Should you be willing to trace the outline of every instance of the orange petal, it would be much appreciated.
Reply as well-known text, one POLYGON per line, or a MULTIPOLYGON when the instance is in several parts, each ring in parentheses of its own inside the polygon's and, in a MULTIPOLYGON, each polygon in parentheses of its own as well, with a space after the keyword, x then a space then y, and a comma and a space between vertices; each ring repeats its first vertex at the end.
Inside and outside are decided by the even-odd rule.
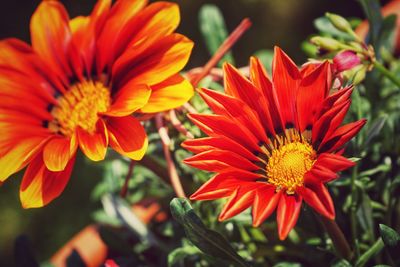
POLYGON ((71 159, 64 170, 59 172, 54 172, 47 170, 42 158, 42 155, 38 155, 29 165, 24 175, 20 189, 20 198, 23 208, 38 208, 46 205, 61 194, 69 180, 73 168, 75 157, 71 159))
POLYGON ((116 41, 120 35, 122 30, 131 19, 146 6, 148 0, 120 0, 115 3, 112 8, 108 13, 107 20, 103 27, 101 27, 101 32, 97 44, 97 48, 98 52, 97 57, 97 70, 100 74, 105 66, 114 60, 114 56, 115 51, 116 41))
POLYGON ((79 146, 85 155, 89 158, 94 161, 99 161, 104 159, 106 154, 108 143, 108 133, 105 124, 100 118, 97 123, 97 127, 96 131, 92 134, 78 127, 77 130, 77 135, 79 146))
POLYGON ((152 87, 152 92, 148 102, 145 106, 141 108, 141 112, 148 113, 154 113, 168 110, 176 108, 182 105, 188 101, 193 95, 194 91, 193 86, 185 79, 180 75, 176 74, 164 81, 152 87))
POLYGON ((303 198, 306 203, 313 208, 319 213, 324 216, 332 220, 335 218, 335 211, 334 207, 333 202, 329 193, 325 186, 321 183, 316 183, 311 188, 305 187, 300 187, 298 190, 299 193, 303 198))
POLYGON ((110 118, 107 122, 107 128, 109 133, 110 139, 110 143, 111 147, 119 153, 130 158, 134 160, 140 160, 144 155, 147 149, 148 145, 148 141, 146 133, 143 127, 137 119, 128 115, 127 117, 116 117, 110 118))
POLYGON ((75 154, 78 144, 77 144, 75 135, 71 138, 57 137, 50 140, 45 146, 43 152, 43 160, 48 170, 56 172, 64 170, 72 156, 75 154))
POLYGON ((114 51, 114 55, 116 58, 126 51, 126 47, 131 48, 135 47, 136 50, 143 51, 155 43, 160 39, 172 33, 176 29, 179 24, 180 20, 179 6, 175 3, 165 2, 160 1, 150 4, 127 23, 122 30, 116 41, 114 51))
MULTIPOLYGON (((73 59, 76 55, 69 54, 73 50, 71 44, 72 37, 69 26, 69 16, 63 5, 57 1, 42 1, 32 16, 30 25, 32 48, 55 69, 59 75, 63 75, 64 73, 68 76, 71 76, 72 72, 70 64, 73 59)), ((75 68, 79 66, 74 66, 75 68)))
POLYGON ((148 103, 151 93, 152 95, 152 90, 146 85, 139 85, 133 82, 128 82, 124 87, 117 91, 113 97, 114 98, 114 102, 111 106, 108 111, 103 114, 110 116, 121 117, 129 115, 141 108, 148 103))
POLYGON ((0 182, 3 182, 11 175, 25 167, 32 159, 40 151, 47 139, 43 137, 34 137, 22 139, 17 143, 9 149, 5 151, 1 149, 0 158, 0 182))
POLYGON ((142 52, 135 49, 128 49, 115 63, 112 70, 113 76, 113 82, 118 86, 132 80, 136 81, 137 84, 141 83, 151 85, 156 85, 181 71, 186 64, 190 56, 193 46, 193 42, 184 36, 179 34, 171 34, 157 41, 155 45, 151 46, 147 50, 142 52))
POLYGON ((285 192, 280 199, 277 210, 277 217, 278 231, 280 240, 285 240, 288 234, 295 225, 298 219, 300 211, 302 201, 302 197, 297 195, 288 195, 285 192))

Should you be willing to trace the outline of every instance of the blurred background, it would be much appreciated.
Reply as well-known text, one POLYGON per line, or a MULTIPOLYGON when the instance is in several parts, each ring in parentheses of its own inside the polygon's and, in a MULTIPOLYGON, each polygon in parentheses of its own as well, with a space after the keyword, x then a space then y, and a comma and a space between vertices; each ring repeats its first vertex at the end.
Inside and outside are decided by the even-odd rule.
MULTIPOLYGON (((180 0, 176 2, 180 5, 182 14, 181 25, 178 31, 195 41, 196 45, 191 59, 188 68, 203 66, 210 56, 206 49, 200 33, 197 17, 199 9, 203 4, 210 3, 218 5, 222 11, 229 30, 233 30, 243 18, 249 17, 253 23, 252 27, 234 47, 233 52, 237 65, 242 66, 247 64, 249 57, 256 51, 262 49, 271 49, 275 44, 284 49, 300 65, 306 58, 301 49, 301 43, 311 34, 315 32, 313 20, 321 16, 327 11, 340 14, 345 17, 362 17, 362 11, 356 0, 323 1, 319 0, 237 0, 233 1, 221 0, 180 0)), ((40 261, 48 258, 77 232, 92 221, 91 212, 100 205, 91 201, 91 191, 101 177, 101 164, 92 164, 80 156, 70 182, 62 196, 46 207, 39 209, 23 210, 19 201, 18 192, 22 174, 18 174, 11 177, 0 187, 0 266, 13 266, 13 248, 15 238, 22 234, 26 234, 32 243, 35 253, 40 261)), ((15 0, 13 1, 2 1, 0 12, 0 39, 12 37, 22 39, 29 42, 29 20, 40 0, 15 0)), ((62 1, 68 9, 71 17, 83 14, 89 14, 96 1, 92 0, 62 1)))

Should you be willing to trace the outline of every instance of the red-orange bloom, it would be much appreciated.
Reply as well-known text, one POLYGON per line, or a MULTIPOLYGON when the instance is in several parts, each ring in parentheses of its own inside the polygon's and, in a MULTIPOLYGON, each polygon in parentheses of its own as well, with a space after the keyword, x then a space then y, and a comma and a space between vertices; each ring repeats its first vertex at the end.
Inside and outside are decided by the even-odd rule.
POLYGON ((137 160, 143 157, 148 143, 145 131, 140 122, 131 114, 153 113, 179 107, 193 95, 193 87, 178 74, 188 61, 193 45, 189 39, 174 32, 180 21, 178 5, 172 3, 160 2, 147 5, 147 0, 119 0, 111 7, 111 0, 99 0, 89 17, 79 16, 70 20, 64 7, 59 1, 42 1, 32 17, 30 26, 32 46, 16 39, 7 39, 0 42, 0 127, 2 131, 0 138, 0 183, 16 172, 28 165, 20 188, 20 198, 24 207, 39 207, 47 204, 61 193, 69 180, 78 146, 88 158, 97 161, 104 159, 108 145, 124 156, 137 160))
POLYGON ((183 146, 197 155, 185 160, 187 164, 197 168, 218 173, 190 197, 195 200, 208 200, 229 197, 219 217, 221 221, 236 215, 252 205, 253 226, 259 226, 277 207, 277 220, 280 239, 284 239, 296 223, 303 200, 321 214, 331 219, 335 218, 335 210, 329 193, 324 184, 337 178, 337 173, 355 164, 341 155, 343 146, 365 125, 365 119, 340 126, 350 106, 351 87, 343 89, 331 95, 328 95, 332 81, 329 62, 317 66, 311 65, 300 71, 288 56, 280 49, 276 48, 273 63, 272 83, 258 59, 252 57, 250 69, 250 81, 229 64, 224 66, 225 94, 205 89, 201 90, 200 94, 215 114, 191 114, 190 119, 210 137, 184 141, 183 146))

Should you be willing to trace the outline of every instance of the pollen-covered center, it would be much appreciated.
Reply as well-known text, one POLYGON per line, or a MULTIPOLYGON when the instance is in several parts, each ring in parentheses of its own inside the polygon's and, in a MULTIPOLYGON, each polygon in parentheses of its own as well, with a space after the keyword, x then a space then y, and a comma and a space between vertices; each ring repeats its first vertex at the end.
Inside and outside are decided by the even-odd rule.
POLYGON ((57 98, 58 104, 51 109, 51 113, 54 119, 48 125, 49 129, 55 132, 61 133, 65 136, 71 136, 78 126, 89 133, 94 133, 96 129, 96 124, 99 118, 98 113, 107 111, 111 103, 110 91, 102 82, 86 80, 75 84, 63 95, 57 98))
POLYGON ((303 185, 304 178, 304 174, 311 169, 316 157, 316 153, 310 144, 305 141, 300 140, 289 143, 287 143, 271 151, 271 155, 269 158, 268 163, 266 168, 268 183, 275 185, 279 189, 286 189, 286 193, 293 194, 297 187, 303 185))

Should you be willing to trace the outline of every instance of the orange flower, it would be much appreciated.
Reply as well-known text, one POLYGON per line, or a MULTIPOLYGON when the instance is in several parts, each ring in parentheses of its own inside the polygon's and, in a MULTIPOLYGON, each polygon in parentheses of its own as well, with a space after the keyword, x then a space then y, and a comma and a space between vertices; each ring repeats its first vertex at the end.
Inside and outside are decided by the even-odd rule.
POLYGON ((253 225, 258 227, 277 207, 277 218, 279 237, 283 240, 296 223, 303 200, 321 214, 332 220, 336 216, 332 200, 324 184, 337 178, 337 172, 352 167, 354 163, 342 156, 343 146, 365 125, 365 119, 340 126, 350 106, 351 87, 343 89, 329 96, 328 92, 332 83, 330 65, 326 62, 318 66, 310 65, 300 71, 287 55, 276 47, 271 82, 258 59, 252 57, 250 69, 250 81, 230 65, 224 65, 225 83, 225 94, 203 88, 200 94, 215 114, 191 114, 190 119, 210 137, 184 141, 183 146, 197 155, 184 160, 189 166, 218 173, 190 197, 194 200, 210 200, 229 197, 219 217, 220 221, 230 218, 252 206, 253 225))
POLYGON ((99 0, 90 16, 79 16, 70 20, 64 7, 59 1, 42 1, 33 15, 30 23, 32 47, 18 39, 7 39, 0 42, 0 126, 2 132, 0 139, 0 183, 13 174, 28 165, 21 185, 20 196, 24 208, 41 207, 60 195, 69 180, 78 146, 89 159, 96 161, 104 159, 108 145, 121 154, 137 161, 143 157, 148 143, 145 131, 138 119, 131 115, 158 112, 178 107, 188 100, 193 94, 193 87, 178 74, 188 61, 193 45, 189 39, 174 32, 180 21, 178 5, 172 3, 160 2, 148 5, 146 0, 119 0, 111 8, 111 0, 99 0))

